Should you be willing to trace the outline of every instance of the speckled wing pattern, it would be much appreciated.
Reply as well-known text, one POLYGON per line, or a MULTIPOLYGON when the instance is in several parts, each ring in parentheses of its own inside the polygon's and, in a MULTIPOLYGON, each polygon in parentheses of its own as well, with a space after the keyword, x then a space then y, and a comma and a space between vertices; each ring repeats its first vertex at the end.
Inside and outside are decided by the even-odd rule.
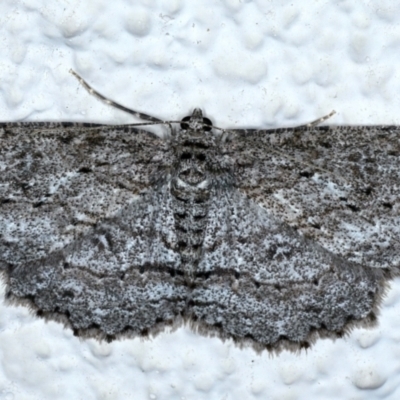
POLYGON ((187 288, 179 283, 179 277, 171 279, 171 271, 180 266, 178 253, 163 243, 174 242, 170 199, 166 190, 168 183, 168 168, 171 164, 172 152, 167 144, 149 132, 128 128, 117 128, 83 124, 18 123, 0 125, 0 163, 1 167, 0 186, 1 209, 0 216, 0 268, 7 273, 9 284, 9 297, 26 299, 36 307, 39 314, 69 322, 77 335, 101 331, 109 340, 117 333, 128 331, 139 334, 155 326, 157 322, 171 320, 182 311, 187 295, 187 288))
POLYGON ((375 322, 377 306, 385 288, 385 281, 398 274, 400 263, 400 154, 399 127, 349 126, 330 127, 329 126, 270 130, 231 130, 220 148, 221 155, 227 162, 236 190, 220 190, 210 211, 210 231, 219 233, 205 236, 204 255, 198 269, 210 275, 207 284, 193 291, 195 315, 210 324, 220 327, 226 336, 249 338, 258 344, 273 345, 297 343, 307 348, 315 336, 339 336, 358 321, 368 325, 375 322), (210 273, 215 265, 221 275, 210 273), (231 274, 231 283, 226 279, 224 273, 231 274))
POLYGON ((272 214, 322 245, 326 249, 350 261, 371 267, 393 269, 400 265, 400 139, 400 126, 323 126, 310 128, 305 127, 267 131, 240 131, 232 134, 231 144, 226 151, 235 157, 236 183, 240 190, 272 214))
POLYGON ((171 135, 162 139, 145 130, 128 127, 65 123, 4 123, 0 127, 0 269, 6 278, 8 299, 32 306, 39 315, 65 322, 80 336, 93 336, 112 340, 122 335, 138 336, 156 333, 167 325, 186 321, 197 331, 253 345, 257 349, 271 349, 308 347, 317 336, 340 336, 354 324, 372 324, 388 280, 397 275, 400 263, 400 229, 399 174, 400 148, 398 127, 306 127, 272 130, 227 130, 220 134, 196 108, 171 135))

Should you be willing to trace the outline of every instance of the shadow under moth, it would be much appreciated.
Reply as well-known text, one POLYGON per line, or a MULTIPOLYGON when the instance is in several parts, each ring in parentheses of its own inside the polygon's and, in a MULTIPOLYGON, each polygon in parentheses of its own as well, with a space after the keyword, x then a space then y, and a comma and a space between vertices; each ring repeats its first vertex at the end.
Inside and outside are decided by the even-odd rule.
POLYGON ((308 348, 318 337, 339 337, 353 326, 371 325, 376 320, 377 310, 389 280, 398 275, 400 260, 400 126, 319 126, 326 118, 299 127, 274 129, 218 129, 197 109, 180 121, 165 121, 126 108, 103 97, 73 72, 88 91, 109 104, 132 114, 146 122, 129 125, 112 125, 66 122, 8 122, 0 124, 0 270, 6 282, 8 301, 27 305, 40 316, 64 322, 79 336, 113 340, 123 336, 147 336, 161 331, 168 325, 187 323, 198 332, 269 350, 308 348), (162 138, 142 127, 162 123, 169 131, 162 138))

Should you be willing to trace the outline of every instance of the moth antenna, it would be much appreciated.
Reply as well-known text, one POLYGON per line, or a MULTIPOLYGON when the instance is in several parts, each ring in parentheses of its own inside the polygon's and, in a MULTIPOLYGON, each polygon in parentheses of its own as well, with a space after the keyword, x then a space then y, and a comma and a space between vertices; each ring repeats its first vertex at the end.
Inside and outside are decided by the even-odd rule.
POLYGON ((150 115, 133 110, 126 107, 107 98, 95 90, 79 75, 74 71, 70 68, 69 72, 76 77, 82 86, 92 95, 104 102, 108 105, 121 110, 134 116, 137 118, 156 123, 164 123, 164 121, 150 115))
POLYGON ((295 129, 304 127, 311 128, 316 126, 322 123, 334 115, 337 112, 334 110, 333 109, 330 113, 309 123, 305 124, 295 127, 295 129))

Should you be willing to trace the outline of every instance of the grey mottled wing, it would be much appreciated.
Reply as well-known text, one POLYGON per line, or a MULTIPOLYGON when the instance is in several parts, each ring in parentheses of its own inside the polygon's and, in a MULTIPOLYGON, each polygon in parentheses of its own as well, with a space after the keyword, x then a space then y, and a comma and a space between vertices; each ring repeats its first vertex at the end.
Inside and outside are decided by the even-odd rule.
POLYGON ((284 343, 308 346, 315 332, 332 336, 341 335, 349 324, 360 320, 374 322, 377 302, 383 296, 384 271, 355 264, 326 250, 314 240, 306 238, 234 189, 221 189, 214 192, 215 200, 209 211, 209 224, 205 234, 202 258, 198 267, 198 275, 202 278, 192 292, 192 310, 194 319, 200 321, 198 326, 206 331, 215 330, 223 337, 232 337, 240 341, 248 339, 255 346, 261 348, 267 347, 278 348, 284 343))
POLYGON ((177 246, 171 204, 171 198, 168 185, 164 185, 150 192, 121 210, 112 217, 104 220, 77 240, 41 259, 8 267, 9 291, 10 298, 27 299, 34 303, 41 315, 61 320, 71 325, 76 334, 87 336, 96 334, 111 340, 120 334, 144 335, 157 331, 175 320, 185 308, 188 289, 179 273, 181 269, 181 261, 179 253, 174 250, 177 246))
POLYGON ((339 127, 325 127, 282 129, 267 131, 232 132, 223 150, 232 168, 236 184, 239 190, 278 218, 314 240, 326 249, 350 261, 366 266, 389 269, 396 274, 400 263, 400 127, 351 126, 339 127))
POLYGON ((0 132, 0 272, 5 273, 8 284, 8 296, 12 299, 28 299, 40 314, 69 322, 78 334, 101 334, 110 337, 122 332, 145 334, 160 328, 182 311, 186 289, 181 285, 179 276, 180 256, 175 250, 176 244, 168 183, 173 156, 167 143, 148 132, 129 128, 99 126, 88 124, 44 123, 1 124, 0 132))
POLYGON ((148 132, 131 128, 105 126, 91 124, 55 123, 0 123, 0 266, 5 263, 17 264, 41 258, 77 239, 103 218, 111 216, 123 207, 134 201, 153 184, 152 180, 164 180, 163 171, 167 171, 173 162, 168 143, 148 132))

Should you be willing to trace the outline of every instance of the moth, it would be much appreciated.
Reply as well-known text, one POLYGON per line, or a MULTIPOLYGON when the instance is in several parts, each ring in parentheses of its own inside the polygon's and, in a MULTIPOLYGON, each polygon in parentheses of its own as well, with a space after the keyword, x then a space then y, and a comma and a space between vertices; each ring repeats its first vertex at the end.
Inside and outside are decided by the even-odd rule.
POLYGON ((127 108, 106 98, 94 90, 76 73, 72 72, 88 91, 107 103, 140 118, 144 123, 123 125, 64 122, 6 122, 0 124, 0 270, 6 282, 8 301, 29 306, 38 316, 63 322, 78 336, 112 340, 120 338, 153 335, 167 327, 186 323, 199 333, 233 340, 240 345, 250 345, 259 350, 270 350, 307 348, 319 337, 340 337, 354 326, 368 326, 376 323, 378 308, 390 280, 398 274, 400 263, 400 128, 396 126, 320 126, 326 118, 298 127, 274 129, 219 129, 197 109, 179 121, 165 121, 127 108), (147 130, 145 125, 162 124, 169 130, 162 138, 147 130))

